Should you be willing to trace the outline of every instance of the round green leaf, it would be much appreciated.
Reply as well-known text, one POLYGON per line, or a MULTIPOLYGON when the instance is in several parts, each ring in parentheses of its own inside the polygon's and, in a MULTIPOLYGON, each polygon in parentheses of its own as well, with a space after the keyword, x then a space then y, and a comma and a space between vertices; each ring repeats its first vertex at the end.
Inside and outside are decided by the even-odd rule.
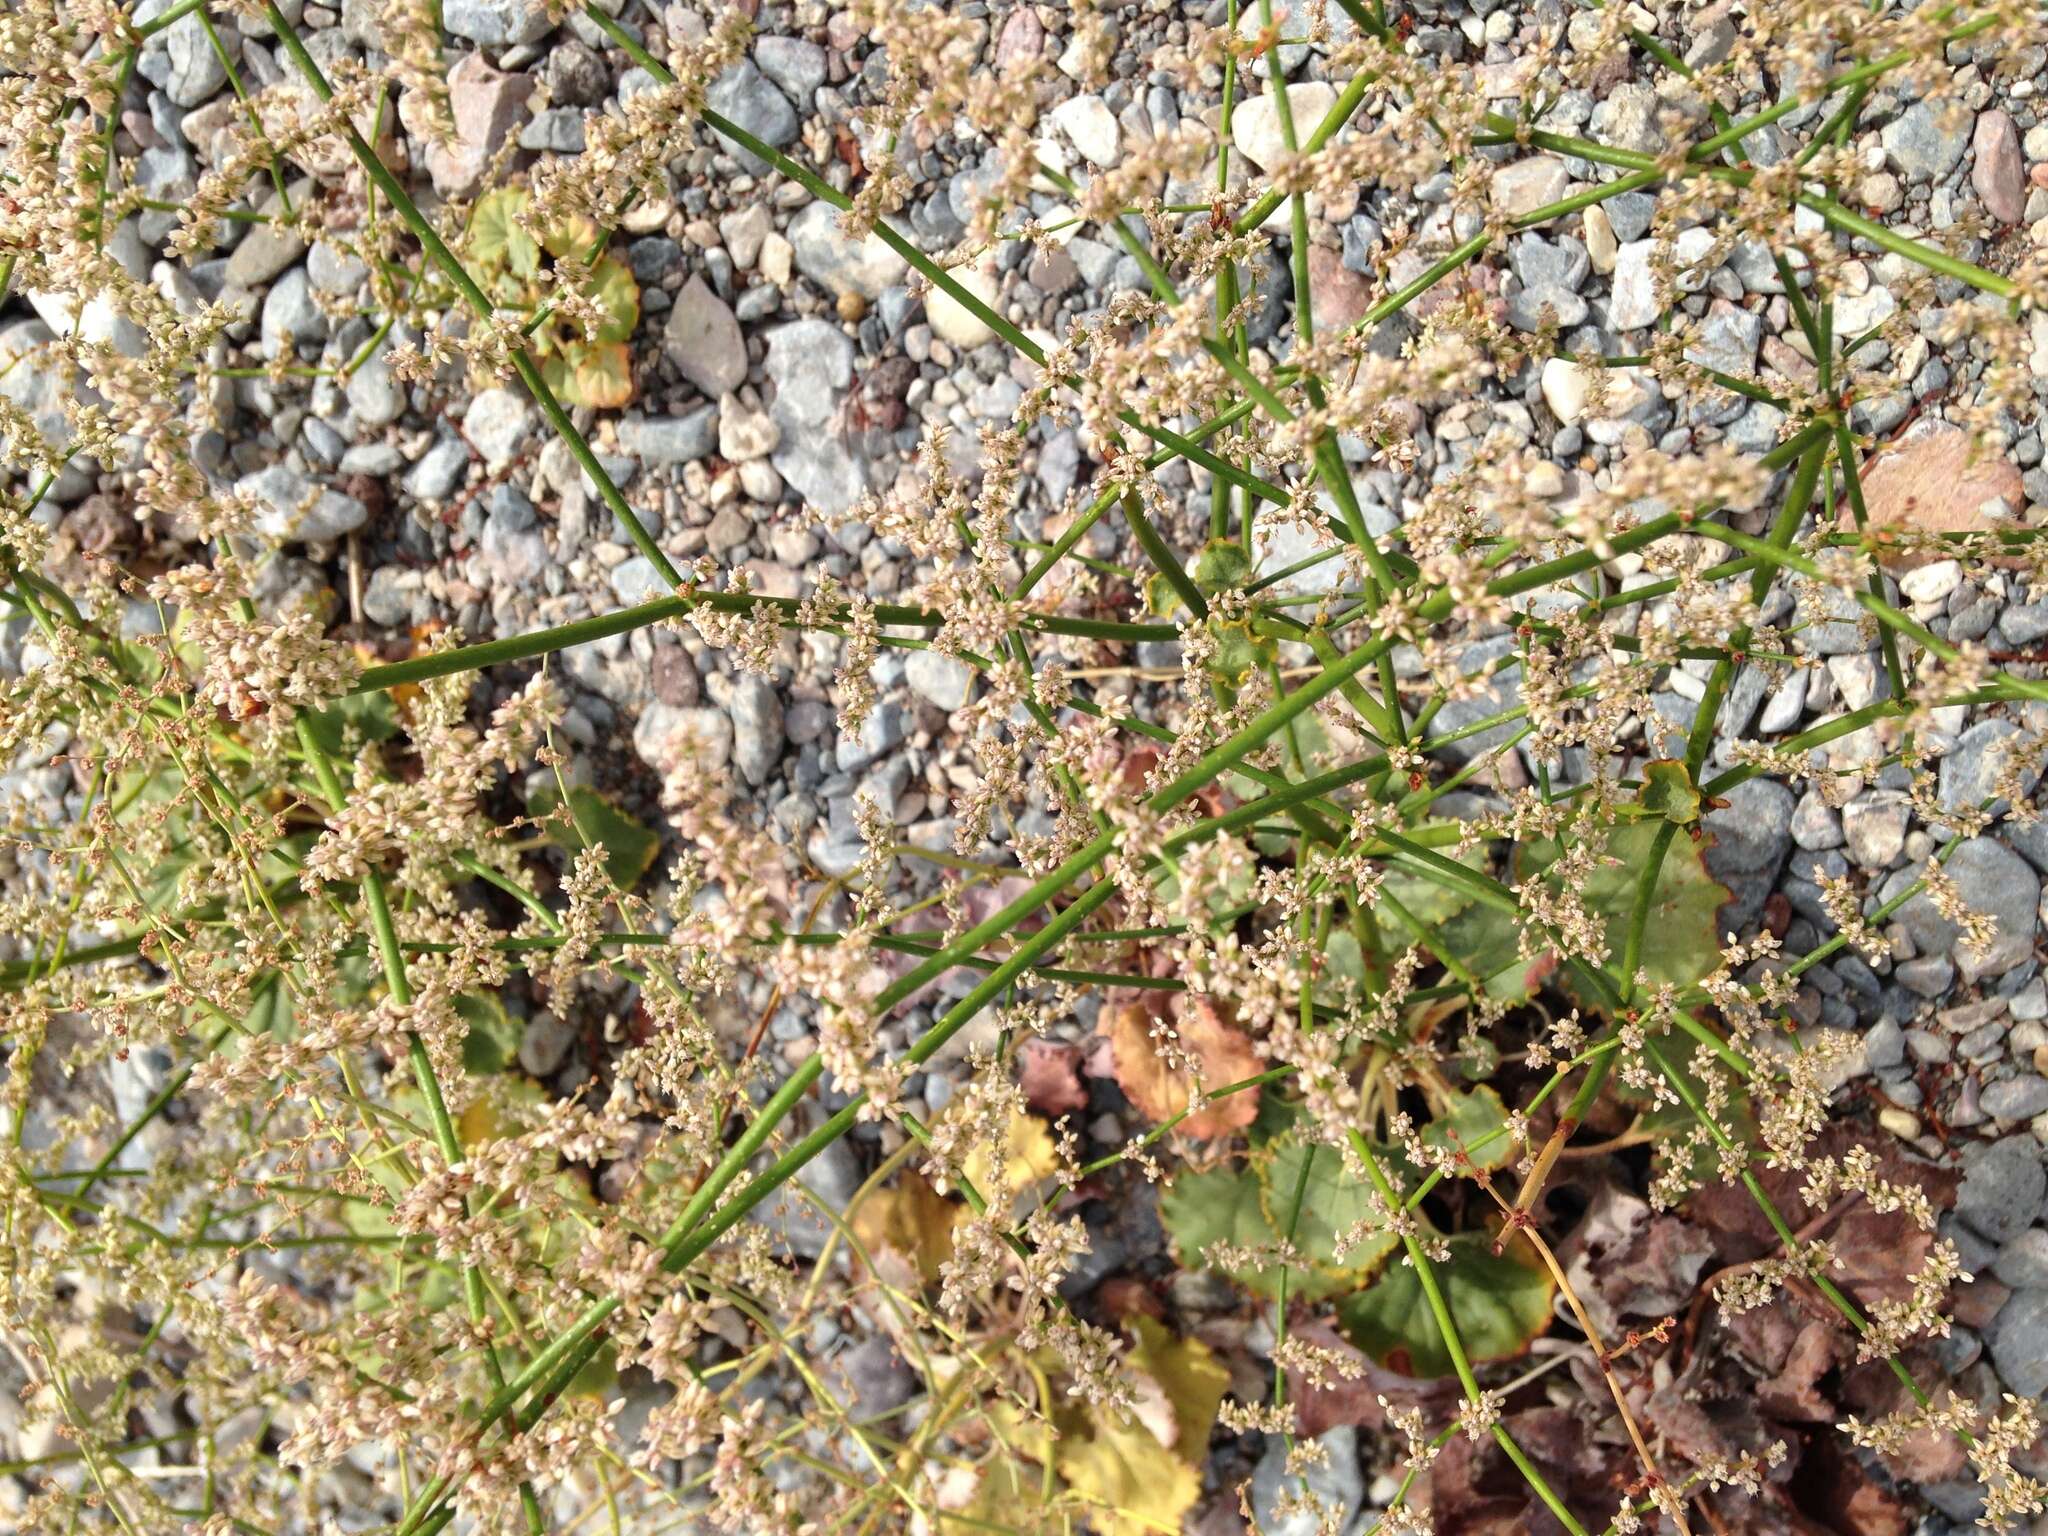
MULTIPOLYGON (((1700 845, 1684 834, 1672 837, 1658 874, 1648 914, 1640 964, 1652 983, 1689 987, 1714 970, 1720 958, 1719 912, 1731 895, 1705 868, 1700 845)), ((1614 828, 1608 836, 1605 858, 1578 889, 1587 910, 1604 921, 1607 944, 1617 959, 1625 941, 1641 875, 1658 832, 1658 822, 1645 819, 1614 828)), ((1547 840, 1522 845, 1526 868, 1542 871, 1557 860, 1557 844, 1547 840)))
POLYGON ((1508 1133, 1506 1109, 1499 1095, 1492 1087, 1481 1084, 1468 1091, 1452 1092, 1450 1108, 1429 1122, 1420 1133, 1424 1142, 1432 1147, 1453 1148, 1465 1152, 1476 1169, 1494 1171, 1505 1167, 1514 1160, 1514 1143, 1508 1133))
MULTIPOLYGON (((1432 1265, 1454 1331, 1472 1365, 1521 1355, 1547 1328, 1551 1319, 1553 1284, 1547 1272, 1520 1258, 1520 1244, 1495 1257, 1490 1235, 1473 1231, 1450 1237, 1451 1258, 1432 1265)), ((1449 1376, 1455 1368, 1418 1273, 1412 1265, 1394 1265, 1372 1285, 1338 1303, 1339 1324, 1352 1342, 1385 1367, 1415 1377, 1449 1376)))
POLYGON ((1293 1233, 1294 1245, 1322 1271, 1356 1285, 1373 1274, 1399 1241, 1380 1227, 1377 1204, 1370 1181, 1352 1174, 1338 1149, 1290 1136, 1276 1142, 1259 1170, 1266 1218, 1274 1231, 1285 1235, 1297 1188, 1301 1189, 1301 1202, 1293 1233), (1364 1224, 1374 1229, 1364 1240, 1340 1252, 1340 1238, 1364 1224))

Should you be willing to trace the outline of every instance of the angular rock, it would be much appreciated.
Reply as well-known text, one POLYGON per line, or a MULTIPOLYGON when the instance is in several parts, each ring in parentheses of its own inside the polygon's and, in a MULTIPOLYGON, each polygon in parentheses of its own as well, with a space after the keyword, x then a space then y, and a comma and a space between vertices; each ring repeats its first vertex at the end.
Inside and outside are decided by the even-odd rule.
POLYGON ((2002 1247, 1993 1272, 2001 1283, 2016 1289, 2048 1287, 2048 1231, 2037 1226, 2021 1232, 2002 1247))
MULTIPOLYGON (((1259 169, 1270 169, 1287 150, 1271 85, 1261 95, 1239 102, 1232 115, 1232 139, 1237 149, 1259 169)), ((1322 119, 1336 99, 1336 91, 1323 82, 1304 82, 1286 86, 1291 115, 1298 134, 1304 139, 1322 119)))
POLYGON ((822 320, 805 320, 782 326, 768 334, 767 373, 777 386, 770 414, 781 441, 772 456, 773 466, 800 495, 828 517, 848 511, 867 489, 864 470, 842 435, 831 426, 852 377, 854 345, 836 326, 822 320))
POLYGON ((718 441, 720 455, 733 463, 742 463, 766 457, 776 448, 782 436, 771 412, 749 410, 741 405, 735 396, 728 395, 720 404, 718 423, 718 441))
POLYGON ((227 259, 223 277, 229 287, 254 290, 269 282, 297 262, 306 250, 305 242, 296 234, 276 224, 263 223, 252 226, 227 259))
MULTIPOLYGON (((2020 469, 1990 445, 1981 445, 1968 431, 1925 415, 1889 447, 1867 459, 1860 472, 1870 526, 1902 526, 1940 532, 1959 532, 2002 526, 2028 504, 2020 469)), ((1846 506, 1840 514, 1843 528, 1854 527, 1853 514, 1846 506)), ((1924 563, 1924 556, 1894 557, 1900 565, 1924 563)))
POLYGON ((487 471, 495 473, 512 463, 526 445, 533 426, 533 410, 523 396, 509 389, 493 388, 479 392, 472 400, 463 418, 464 433, 470 444, 483 457, 487 471))
POLYGON ((785 743, 783 709, 773 684, 757 676, 743 675, 734 684, 727 711, 732 723, 732 761, 748 784, 757 788, 767 782, 779 762, 785 743))
POLYGON ((933 650, 922 649, 910 652, 905 665, 905 678, 913 692, 950 714, 964 705, 972 691, 974 671, 967 663, 933 650))
POLYGON ((267 359, 289 358, 300 345, 318 343, 326 338, 328 327, 327 317, 313 300, 308 275, 303 267, 294 267, 273 284, 265 295, 259 322, 260 348, 267 359))
POLYGON ((1795 798, 1789 789, 1774 780, 1758 778, 1736 785, 1727 792, 1728 806, 1707 813, 1702 822, 1715 839, 1702 855, 1707 871, 1730 888, 1731 900, 1725 905, 1718 925, 1722 930, 1742 933, 1755 921, 1772 890, 1791 844, 1795 798))
MULTIPOLYGON (((1939 801, 1944 809, 1953 811, 1966 806, 1974 808, 1996 792, 1998 780, 2006 774, 2011 753, 2024 748, 2030 741, 2012 721, 1989 718, 1969 728, 1957 740, 1955 746, 1941 758, 1939 772, 1939 801)), ((2039 771, 2028 764, 2020 770, 2020 787, 2023 794, 2038 780, 2039 771)), ((1992 803, 1993 814, 2002 814, 2008 805, 2003 795, 1992 803)))
POLYGON ((902 280, 908 268, 905 260, 873 233, 854 241, 841 229, 839 212, 823 202, 813 202, 797 214, 787 229, 798 270, 838 296, 854 292, 869 300, 879 299, 884 289, 902 280))
POLYGON ((1662 106, 1654 87, 1642 82, 1626 82, 1616 86, 1606 99, 1596 106, 1591 117, 1591 136, 1601 142, 1644 153, 1659 154, 1665 147, 1665 137, 1658 122, 1662 106))
POLYGON ((1374 285, 1365 276, 1347 266, 1341 254, 1321 246, 1311 246, 1308 259, 1315 331, 1319 337, 1349 329, 1357 323, 1370 307, 1375 296, 1374 285))
POLYGON ((1954 1212, 1963 1225, 1993 1244, 2003 1244, 2033 1224, 2042 1212, 2043 1195, 2048 1193, 2048 1168, 2044 1168, 2042 1148, 2025 1138, 2004 1138, 1996 1141, 1971 1143, 1963 1153, 1964 1177, 1956 1196, 1954 1212))
MULTIPOLYGON (((172 69, 164 88, 166 96, 179 108, 195 108, 213 97, 227 82, 227 71, 197 15, 186 15, 162 34, 172 69)), ((222 41, 232 50, 235 33, 221 28, 222 41)), ((148 20, 141 6, 135 12, 138 21, 148 20)), ((154 13, 170 9, 169 3, 155 5, 154 13)))
POLYGON ((1758 349, 1763 333, 1763 318, 1728 301, 1716 299, 1701 322, 1684 354, 1686 360, 1730 376, 1747 377, 1754 374, 1758 349))
POLYGON ((721 237, 734 264, 742 270, 752 270, 759 258, 763 244, 773 229, 773 217, 766 202, 751 202, 743 209, 720 220, 719 227, 721 237))
POLYGON ((693 275, 676 296, 663 332, 664 351, 685 378, 705 396, 716 399, 737 389, 747 376, 747 355, 744 337, 730 308, 699 276, 693 275))
POLYGON ((816 92, 827 81, 828 61, 824 47, 803 39, 771 34, 760 37, 754 45, 754 59, 759 68, 800 111, 809 106, 816 92))
POLYGON ((495 587, 531 586, 548 566, 549 558, 546 542, 534 524, 534 509, 525 496, 508 485, 499 487, 478 543, 478 556, 485 575, 495 587))
POLYGON ((1356 1427, 1346 1424, 1328 1430, 1318 1439, 1326 1455, 1323 1463, 1294 1476, 1286 1473, 1287 1443, 1278 1436, 1268 1437, 1267 1448, 1253 1472, 1251 1494, 1255 1522, 1253 1528, 1267 1536, 1315 1536, 1322 1531, 1345 1531, 1364 1501, 1364 1476, 1359 1457, 1356 1427))
MULTIPOLYGON (((725 71, 712 85, 705 96, 708 105, 772 148, 781 149, 794 141, 800 128, 797 113, 787 97, 770 82, 751 59, 743 59, 725 71)), ((718 144, 752 174, 759 175, 767 170, 770 162, 743 146, 719 138, 718 144)))
POLYGON ((344 390, 351 412, 359 426, 371 428, 382 427, 396 420, 405 408, 406 397, 404 388, 390 370, 381 349, 350 376, 344 390))
MULTIPOLYGON (((955 347, 970 350, 992 340, 996 333, 981 317, 945 290, 934 287, 926 296, 925 307, 927 319, 935 335, 955 347)), ((997 275, 984 264, 954 268, 949 274, 964 289, 993 310, 999 294, 997 275)))
MULTIPOLYGON (((1922 954, 1952 954, 1966 983, 2001 975, 2025 961, 2032 953, 2041 883, 2030 866, 1997 839, 1981 836, 1964 841, 1945 865, 1968 908, 1992 916, 1997 928, 1988 950, 1981 953, 1962 945, 1960 926, 1941 914, 1924 890, 1907 901, 1895 915, 1922 954)), ((1881 888, 1881 898, 1888 901, 1918 877, 1918 870, 1910 866, 1894 871, 1881 888)))
POLYGON ((660 469, 705 459, 719 444, 720 411, 716 405, 704 405, 679 416, 659 418, 629 417, 619 422, 618 435, 622 449, 648 466, 660 469))
POLYGON ((501 48, 535 41, 550 29, 547 0, 442 0, 442 24, 448 32, 490 48, 501 48))
POLYGON ((733 726, 725 712, 709 706, 679 707, 656 701, 645 706, 633 732, 633 744, 638 757, 663 775, 686 766, 715 771, 726 766, 732 758, 733 726))
POLYGON ((1969 142, 1972 128, 1969 112, 1954 101, 1919 100, 1880 131, 1880 142, 1895 166, 1912 181, 1938 181, 1955 168, 1969 142))
POLYGON ((1519 217, 1561 200, 1566 194, 1570 181, 1569 170, 1561 157, 1548 154, 1540 154, 1507 163, 1494 172, 1489 190, 1495 210, 1511 217, 1519 217))
POLYGON ((1120 130, 1115 116, 1099 95, 1080 95, 1068 99, 1055 107, 1050 115, 1052 123, 1064 133, 1083 157, 1093 165, 1106 168, 1117 162, 1120 146, 1120 130))
POLYGON ((1987 1331, 1986 1340, 1999 1375, 2008 1389, 2027 1398, 2037 1398, 2048 1392, 2048 1287, 2014 1290, 1987 1331))
POLYGON ((1893 791, 1872 791, 1859 796, 1843 808, 1842 819, 1846 841, 1851 856, 1859 866, 1868 869, 1886 869, 1901 855, 1910 815, 1909 809, 1903 797, 1893 791))
POLYGON ((1631 241, 1619 247, 1613 272, 1609 308, 1609 322, 1616 330, 1629 331, 1653 324, 1661 313, 1652 258, 1657 242, 1650 240, 1631 241))
POLYGON ((1561 425, 1570 426, 1583 416, 1593 382, 1582 365, 1563 358, 1551 358, 1545 360, 1540 377, 1540 388, 1544 401, 1561 425))
POLYGON ((609 578, 614 594, 623 606, 635 606, 669 595, 668 588, 652 562, 643 556, 635 556, 612 568, 609 578))
POLYGON ((237 492, 252 497, 257 507, 256 528, 265 536, 282 541, 295 540, 310 542, 334 539, 365 525, 368 510, 361 501, 314 482, 310 477, 281 463, 245 476, 235 483, 237 492))
POLYGON ((453 495, 465 480, 470 460, 469 451, 464 443, 452 437, 442 437, 422 455, 403 481, 405 489, 418 500, 437 504, 453 495))
POLYGON ((2018 1121, 2029 1120, 2048 1111, 2048 1080, 2032 1073, 1993 1082, 1984 1088, 1980 1103, 1986 1113, 1999 1120, 2018 1121))
MULTIPOLYGON (((464 56, 448 74, 448 104, 456 134, 449 143, 429 136, 424 160, 435 188, 447 197, 465 197, 477 191, 487 167, 524 121, 533 83, 531 75, 498 71, 480 52, 464 56)), ((418 135, 425 125, 407 124, 418 135)), ((402 104, 417 99, 408 94, 402 104)))

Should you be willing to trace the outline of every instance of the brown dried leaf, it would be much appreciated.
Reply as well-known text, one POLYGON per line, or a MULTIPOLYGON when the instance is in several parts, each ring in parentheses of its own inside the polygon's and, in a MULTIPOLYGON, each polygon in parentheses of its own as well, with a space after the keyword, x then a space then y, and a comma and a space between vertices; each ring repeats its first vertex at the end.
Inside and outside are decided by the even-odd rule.
POLYGON ((1354 1376, 1332 1376, 1322 1384, 1304 1376, 1290 1382, 1290 1396, 1296 1409, 1297 1433, 1312 1439, 1339 1425, 1354 1425, 1378 1431, 1388 1422, 1380 1400, 1399 1408, 1420 1407, 1433 1419, 1453 1410, 1459 1393, 1454 1379, 1423 1380, 1407 1377, 1379 1366, 1324 1321, 1296 1323, 1289 1333, 1349 1363, 1347 1369, 1359 1372, 1354 1376))
POLYGON ((1905 1504, 1865 1468, 1855 1454, 1835 1436, 1815 1436, 1804 1473, 1791 1490, 1806 1513, 1840 1536, 1905 1536, 1917 1522, 1905 1504))
MULTIPOLYGON (((1517 1469, 1491 1439, 1475 1441, 1461 1435, 1448 1442, 1429 1470, 1432 1530, 1439 1536, 1557 1536, 1563 1528, 1517 1469)), ((1508 1413, 1503 1425, 1587 1531, 1604 1526, 1638 1469, 1625 1447, 1601 1442, 1588 1418, 1560 1407, 1535 1407, 1508 1413)))
MULTIPOLYGON (((1176 996, 1168 1009, 1143 999, 1104 1008, 1098 1029, 1112 1047, 1115 1079, 1133 1105, 1154 1123, 1169 1119, 1187 1109, 1197 1076, 1204 1089, 1223 1087, 1251 1076, 1264 1069, 1248 1035, 1209 999, 1176 996), (1165 1058, 1162 1047, 1194 1065, 1193 1076, 1165 1058)), ((1258 1090, 1253 1088, 1213 1102, 1181 1122, 1179 1129, 1192 1138, 1213 1139, 1247 1128, 1257 1116, 1258 1090)))
POLYGON ((1629 1325, 1624 1319, 1665 1317, 1681 1311, 1691 1299, 1697 1279, 1715 1247, 1703 1230, 1674 1216, 1653 1213, 1647 1202, 1610 1181, 1599 1185, 1583 1219, 1558 1250, 1573 1288, 1604 1337, 1619 1337, 1629 1325))
MULTIPOLYGON (((1840 1263, 1828 1276, 1860 1303, 1906 1299, 1934 1239, 1903 1213, 1881 1214, 1860 1198, 1852 1201, 1834 1223, 1814 1235, 1827 1238, 1840 1263)), ((1712 1234, 1721 1263, 1742 1263, 1781 1251, 1777 1235, 1745 1187, 1712 1183, 1694 1194, 1685 1213, 1712 1234)), ((1959 1177, 1954 1172, 1908 1157, 1894 1138, 1873 1136, 1866 1128, 1838 1123, 1828 1127, 1814 1145, 1813 1152, 1839 1157, 1858 1145, 1874 1154, 1879 1175, 1894 1184, 1918 1184, 1938 1212, 1951 1206, 1959 1177)), ((1757 1177, 1766 1194, 1796 1230, 1817 1215, 1798 1194, 1805 1177, 1799 1170, 1758 1168, 1757 1177)))

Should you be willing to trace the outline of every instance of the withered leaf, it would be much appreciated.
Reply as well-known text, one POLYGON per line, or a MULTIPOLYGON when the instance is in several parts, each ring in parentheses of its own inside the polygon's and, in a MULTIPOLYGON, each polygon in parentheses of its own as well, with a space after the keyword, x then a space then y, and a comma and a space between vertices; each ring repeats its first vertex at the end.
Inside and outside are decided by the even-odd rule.
MULTIPOLYGON (((1176 995, 1167 1007, 1145 999, 1105 1007, 1098 1028, 1112 1046, 1115 1078, 1130 1102, 1153 1123, 1165 1121, 1187 1109, 1197 1080, 1205 1091, 1223 1087, 1257 1074, 1264 1066, 1247 1035, 1212 1000, 1176 995)), ((1180 1123, 1179 1131, 1196 1139, 1213 1139, 1247 1128, 1257 1116, 1259 1090, 1249 1089, 1212 1101, 1180 1123)))

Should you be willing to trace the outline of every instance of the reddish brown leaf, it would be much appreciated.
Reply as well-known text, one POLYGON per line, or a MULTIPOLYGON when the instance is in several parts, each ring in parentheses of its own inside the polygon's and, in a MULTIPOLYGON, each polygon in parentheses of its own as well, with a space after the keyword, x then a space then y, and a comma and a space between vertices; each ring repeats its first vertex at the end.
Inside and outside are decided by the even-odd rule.
POLYGON ((1041 1039, 1023 1041, 1018 1054, 1019 1083, 1033 1112, 1052 1118, 1086 1109, 1088 1094, 1078 1078, 1082 1052, 1078 1045, 1041 1039))
POLYGON ((1817 1436, 1809 1456, 1805 1475, 1793 1486, 1792 1493, 1804 1512, 1840 1536, 1906 1536, 1916 1523, 1906 1506, 1865 1468, 1849 1448, 1833 1436, 1817 1436))
POLYGON ((1454 1378, 1418 1380, 1381 1368, 1325 1322, 1296 1323, 1289 1331, 1295 1336, 1330 1353, 1360 1373, 1351 1377, 1332 1376, 1321 1386, 1304 1377, 1290 1382, 1290 1396, 1295 1405, 1298 1434, 1311 1439, 1336 1426, 1353 1425, 1379 1431, 1387 1422, 1380 1398, 1397 1407, 1420 1407, 1432 1420, 1454 1411, 1458 1394, 1454 1378))
POLYGON ((1637 1319, 1655 1319, 1679 1313, 1691 1299, 1694 1286, 1713 1251, 1713 1240, 1701 1229, 1674 1216, 1653 1213, 1646 1201, 1608 1181, 1598 1187, 1582 1221, 1558 1250, 1573 1288, 1604 1337, 1617 1338, 1637 1319))

